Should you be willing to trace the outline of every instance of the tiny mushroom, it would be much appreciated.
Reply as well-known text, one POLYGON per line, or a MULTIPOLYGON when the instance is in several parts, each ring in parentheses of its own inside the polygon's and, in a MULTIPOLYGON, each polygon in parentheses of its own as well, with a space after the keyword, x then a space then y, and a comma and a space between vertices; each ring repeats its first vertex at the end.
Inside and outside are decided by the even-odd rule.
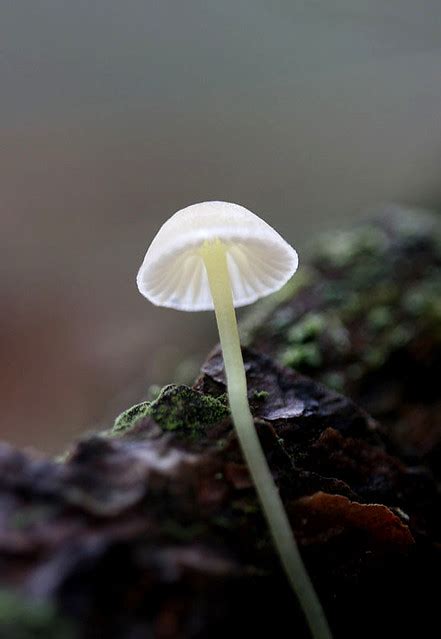
POLYGON ((298 263, 297 253, 272 227, 244 207, 230 203, 213 201, 191 205, 175 213, 161 228, 149 247, 137 277, 138 290, 154 304, 186 311, 215 310, 225 368, 230 409, 240 444, 252 477, 278 553, 288 578, 301 604, 314 639, 329 639, 331 635, 324 613, 302 560, 282 502, 258 439, 248 402, 246 377, 234 307, 244 306, 281 288, 296 271, 298 263))

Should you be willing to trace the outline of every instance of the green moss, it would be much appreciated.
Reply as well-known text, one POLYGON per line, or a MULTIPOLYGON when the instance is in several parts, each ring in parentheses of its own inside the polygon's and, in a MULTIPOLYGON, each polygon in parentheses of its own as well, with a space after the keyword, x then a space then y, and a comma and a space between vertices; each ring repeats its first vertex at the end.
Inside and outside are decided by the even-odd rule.
POLYGON ((391 218, 388 214, 383 223, 360 227, 348 232, 334 232, 324 237, 318 246, 314 260, 314 270, 309 270, 309 279, 299 295, 295 294, 274 309, 255 330, 254 344, 274 353, 281 363, 313 376, 338 391, 350 391, 354 382, 359 383, 367 373, 383 367, 395 354, 424 337, 424 345, 441 343, 441 241, 432 215, 426 220, 418 213, 412 212, 408 214, 400 209, 391 218))
POLYGON ((318 368, 322 363, 322 355, 318 345, 315 343, 307 343, 287 347, 280 355, 280 359, 283 365, 295 368, 318 368))
POLYGON ((288 331, 287 337, 289 342, 302 343, 315 338, 322 333, 326 326, 326 319, 323 314, 315 313, 308 313, 288 331))
POLYGON ((286 337, 288 344, 286 348, 281 352, 280 357, 282 363, 293 368, 317 368, 322 362, 321 352, 318 343, 314 341, 322 334, 325 329, 327 320, 323 314, 315 313, 309 313, 293 325, 287 333, 286 337))
POLYGON ((163 429, 172 431, 180 429, 189 430, 198 429, 205 425, 212 424, 218 422, 229 414, 225 396, 220 399, 205 395, 189 387, 169 385, 164 388, 158 398, 150 404, 148 413, 163 429))
POLYGON ((140 419, 148 415, 151 402, 142 402, 126 410, 116 418, 112 431, 113 434, 121 434, 129 429, 140 419))
POLYGON ((343 354, 348 352, 351 346, 348 332, 337 312, 331 309, 330 311, 309 313, 293 326, 286 335, 286 348, 281 351, 280 358, 283 364, 300 370, 320 367, 323 362, 323 353, 322 349, 327 350, 331 346, 336 353, 343 354))
POLYGON ((120 415, 115 422, 113 433, 121 433, 132 427, 138 420, 146 416, 151 416, 161 428, 168 431, 183 430, 192 432, 205 426, 218 422, 229 414, 226 397, 216 398, 203 394, 187 386, 168 385, 164 387, 157 398, 152 402, 144 402, 129 409, 120 415))
POLYGON ((269 392, 264 390, 260 390, 260 391, 255 390, 253 393, 252 399, 256 400, 257 401, 264 401, 269 396, 269 392))
POLYGON ((73 639, 74 633, 71 623, 61 617, 54 607, 46 602, 26 599, 19 594, 4 590, 0 590, 0 636, 6 639, 73 639))

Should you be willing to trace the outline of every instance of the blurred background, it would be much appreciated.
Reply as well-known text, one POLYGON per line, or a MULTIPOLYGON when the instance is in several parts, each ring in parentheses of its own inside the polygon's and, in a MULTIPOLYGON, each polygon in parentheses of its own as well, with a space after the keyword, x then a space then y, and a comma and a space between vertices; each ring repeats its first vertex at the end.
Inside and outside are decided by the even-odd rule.
POLYGON ((177 381, 186 375, 181 364, 191 354, 200 362, 216 338, 212 314, 185 314, 153 307, 137 293, 135 275, 147 247, 160 224, 174 211, 198 200, 221 199, 240 203, 260 214, 302 252, 319 231, 348 225, 377 205, 391 201, 436 208, 441 198, 441 5, 438 0, 368 0, 271 0, 124 0, 3 0, 0 5, 0 206, 1 268, 0 354, 1 439, 51 452, 61 452, 70 440, 85 431, 109 425, 120 410, 144 397, 150 384, 177 381))

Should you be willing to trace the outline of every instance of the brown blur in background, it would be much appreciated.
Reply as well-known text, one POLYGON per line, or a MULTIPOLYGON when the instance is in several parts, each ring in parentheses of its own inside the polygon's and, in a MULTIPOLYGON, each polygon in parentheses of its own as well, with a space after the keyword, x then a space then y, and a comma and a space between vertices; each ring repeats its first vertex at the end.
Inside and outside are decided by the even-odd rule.
POLYGON ((1 251, 0 378, 1 412, 0 438, 52 452, 61 451, 70 440, 86 430, 107 426, 121 409, 145 396, 149 384, 175 381, 184 374, 175 367, 191 353, 198 362, 216 338, 212 315, 179 313, 153 307, 135 290, 135 275, 147 247, 160 224, 178 208, 208 198, 238 202, 260 214, 300 250, 322 229, 341 227, 380 203, 391 201, 436 208, 441 196, 441 5, 438 0, 340 0, 330 3, 325 0, 188 0, 74 0, 4 0, 0 5, 0 223, 1 251))

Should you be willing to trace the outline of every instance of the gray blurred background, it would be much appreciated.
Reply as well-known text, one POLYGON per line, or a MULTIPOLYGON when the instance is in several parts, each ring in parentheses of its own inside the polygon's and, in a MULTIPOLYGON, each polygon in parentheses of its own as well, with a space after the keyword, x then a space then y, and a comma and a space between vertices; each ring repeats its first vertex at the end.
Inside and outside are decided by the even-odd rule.
POLYGON ((441 5, 439 0, 334 0, 212 0, 86 0, 2 0, 0 7, 0 170, 1 294, 0 343, 1 439, 56 452, 81 432, 109 424, 117 412, 144 396, 149 384, 173 381, 184 373, 175 367, 193 352, 197 362, 216 338, 211 314, 188 314, 154 308, 137 293, 134 276, 153 234, 172 211, 199 200, 222 199, 241 203, 264 217, 301 251, 319 230, 344 226, 382 202, 395 201, 422 206, 437 206, 440 201, 441 117, 441 5))

